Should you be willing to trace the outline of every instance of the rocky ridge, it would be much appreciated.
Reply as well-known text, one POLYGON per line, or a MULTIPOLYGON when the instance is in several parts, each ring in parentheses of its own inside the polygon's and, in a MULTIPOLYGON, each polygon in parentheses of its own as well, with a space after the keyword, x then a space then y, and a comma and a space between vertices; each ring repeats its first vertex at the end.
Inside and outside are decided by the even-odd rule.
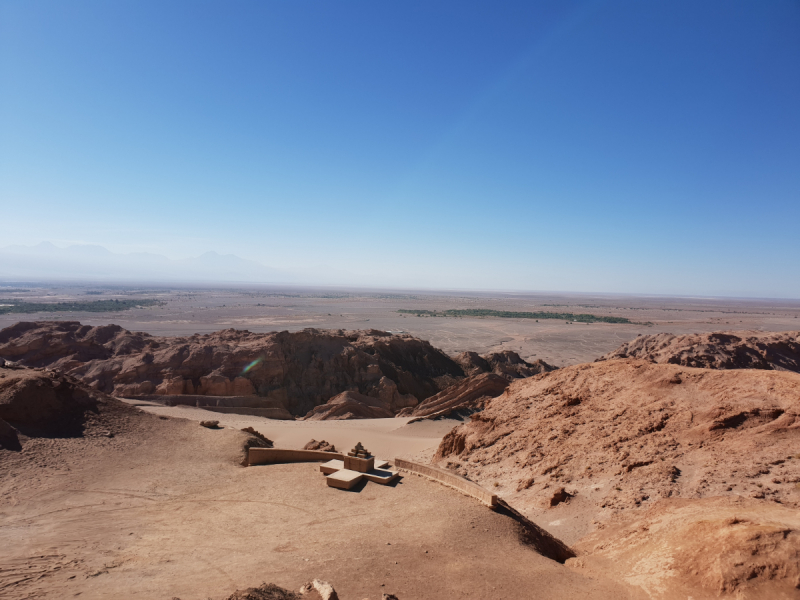
POLYGON ((309 419, 390 417, 410 409, 470 375, 493 373, 508 380, 554 369, 540 360, 530 364, 511 351, 480 356, 465 352, 454 360, 426 342, 408 335, 394 335, 376 330, 356 331, 307 329, 302 331, 259 334, 231 329, 210 334, 171 338, 129 331, 115 325, 91 327, 75 322, 21 322, 0 331, 0 356, 29 366, 52 368, 76 377, 94 389, 117 396, 154 400, 171 405, 186 404, 211 410, 286 419, 307 415, 309 419))
POLYGON ((390 418, 395 415, 390 408, 389 403, 377 398, 350 391, 346 391, 333 397, 326 403, 312 409, 306 416, 305 420, 330 420, 372 418, 390 418))
POLYGON ((624 358, 637 358, 656 363, 666 363, 692 367, 718 369, 756 369, 800 372, 800 331, 775 333, 771 332, 734 331, 683 335, 678 336, 666 333, 640 336, 598 359, 600 361, 624 358))
POLYGON ((115 325, 93 327, 74 322, 22 322, 0 331, 0 356, 30 366, 52 368, 71 375, 100 391, 124 397, 197 395, 206 396, 247 396, 264 398, 264 408, 281 407, 296 416, 301 416, 345 391, 377 398, 387 405, 392 414, 431 396, 465 375, 460 365, 425 341, 406 335, 394 335, 379 331, 309 330, 260 334, 230 329, 206 335, 169 338, 128 331, 115 325))
POLYGON ((403 409, 397 416, 406 416, 432 418, 451 416, 455 413, 466 414, 475 412, 482 409, 487 401, 502 394, 509 385, 509 380, 494 373, 484 373, 470 376, 429 398, 414 408, 403 409))
POLYGON ((506 351, 481 355, 474 352, 463 352, 456 356, 455 360, 463 369, 466 375, 475 375, 483 373, 493 373, 510 381, 517 379, 530 377, 541 373, 553 371, 555 367, 540 359, 530 363, 521 358, 516 352, 506 350, 506 351))
POLYGON ((783 504, 800 506, 796 485, 800 480, 800 459, 793 458, 800 440, 800 374, 746 370, 734 372, 654 364, 639 360, 627 359, 573 366, 511 384, 502 397, 488 401, 486 408, 443 438, 435 458, 474 480, 504 480, 507 493, 512 490, 518 503, 548 497, 547 490, 566 485, 583 494, 601 484, 603 508, 630 508, 659 497, 702 497, 730 492, 780 500, 783 504))

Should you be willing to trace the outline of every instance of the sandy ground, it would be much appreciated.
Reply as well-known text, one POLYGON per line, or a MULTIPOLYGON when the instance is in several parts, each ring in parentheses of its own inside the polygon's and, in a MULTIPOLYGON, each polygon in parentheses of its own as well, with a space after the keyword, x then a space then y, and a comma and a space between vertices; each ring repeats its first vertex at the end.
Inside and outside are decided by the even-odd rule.
POLYGON ((129 329, 159 335, 190 335, 228 328, 247 329, 254 332, 297 331, 307 327, 403 331, 425 339, 450 354, 469 350, 481 353, 512 350, 529 360, 538 358, 560 367, 592 361, 641 334, 665 332, 677 334, 737 329, 777 331, 800 329, 800 300, 752 300, 539 293, 535 294, 490 293, 401 292, 331 289, 322 290, 263 287, 216 289, 177 289, 26 286, 27 292, 4 292, 0 284, 0 298, 10 297, 38 302, 77 300, 156 298, 165 301, 163 306, 112 313, 45 313, 0 315, 0 329, 22 320, 76 320, 92 325, 115 323, 129 329), (560 320, 533 321, 526 319, 418 317, 397 313, 398 309, 446 310, 450 309, 487 308, 496 310, 566 312, 625 317, 637 324, 569 324, 560 320), (101 295, 87 295, 86 291, 102 291, 101 295))
POLYGON ((435 452, 442 437, 462 421, 453 419, 443 419, 435 421, 420 421, 410 424, 411 417, 401 418, 320 421, 283 421, 254 416, 218 413, 188 406, 169 407, 153 402, 137 400, 119 399, 126 403, 136 406, 149 413, 160 415, 190 419, 195 421, 216 420, 220 422, 220 426, 238 429, 252 427, 272 440, 277 448, 302 449, 311 439, 324 440, 335 445, 338 451, 348 451, 359 441, 375 455, 386 460, 398 458, 428 462, 435 452))
MULTIPOLYGON (((238 588, 273 582, 293 590, 314 577, 332 581, 343 600, 381 597, 383 591, 397 594, 400 599, 449 598, 499 599, 504 598, 637 598, 625 586, 591 578, 538 555, 520 541, 517 523, 446 487, 409 474, 394 486, 363 485, 350 492, 328 488, 316 464, 273 465, 244 468, 237 465, 244 434, 233 429, 208 430, 189 420, 143 415, 139 426, 110 438, 28 439, 22 452, 0 456, 0 598, 146 598, 219 599, 238 588)), ((423 449, 436 422, 428 430, 406 426, 398 419, 399 429, 389 430, 389 424, 344 422, 307 427, 304 423, 257 424, 266 434, 282 440, 321 437, 343 443, 355 435, 389 439, 380 450, 398 448, 406 441, 408 454, 423 449)))

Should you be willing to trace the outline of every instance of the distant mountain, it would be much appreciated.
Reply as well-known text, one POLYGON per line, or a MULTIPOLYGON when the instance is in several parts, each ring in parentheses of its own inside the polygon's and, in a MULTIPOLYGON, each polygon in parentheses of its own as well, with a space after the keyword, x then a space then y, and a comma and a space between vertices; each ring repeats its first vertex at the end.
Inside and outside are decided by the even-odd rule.
POLYGON ((74 245, 64 248, 58 247, 47 241, 34 246, 17 245, 0 248, 0 278, 21 281, 44 280, 103 281, 119 281, 202 283, 298 283, 297 274, 273 268, 231 254, 223 255, 211 251, 194 258, 174 260, 161 255, 149 253, 115 253, 100 245, 74 245))

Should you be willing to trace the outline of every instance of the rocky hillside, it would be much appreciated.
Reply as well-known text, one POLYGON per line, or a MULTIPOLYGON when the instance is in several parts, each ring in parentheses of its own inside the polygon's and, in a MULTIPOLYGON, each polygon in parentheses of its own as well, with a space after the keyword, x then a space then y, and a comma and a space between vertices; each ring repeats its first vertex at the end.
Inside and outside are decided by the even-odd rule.
POLYGON ((97 390, 121 396, 162 395, 260 396, 269 400, 269 406, 282 406, 294 415, 301 416, 345 390, 381 399, 393 414, 433 395, 464 376, 462 367, 428 342, 406 335, 393 335, 378 331, 330 331, 309 329, 294 333, 286 332, 258 334, 230 329, 211 334, 186 337, 156 337, 145 333, 131 332, 115 325, 93 327, 74 322, 22 322, 0 331, 0 356, 29 366, 53 368, 76 377, 97 390))
POLYGON ((488 402, 485 410, 444 437, 435 458, 475 480, 504 481, 505 492, 517 494, 522 502, 549 499, 553 489, 564 486, 583 494, 600 485, 600 506, 612 508, 630 508, 660 497, 697 497, 733 493, 776 499, 783 503, 800 506, 795 484, 800 482, 800 459, 794 458, 800 445, 800 375, 793 373, 696 369, 629 359, 579 365, 513 383, 504 394, 488 402))
POLYGON ((25 439, 32 437, 67 437, 82 436, 90 429, 94 434, 112 435, 110 423, 133 414, 135 410, 121 402, 83 384, 75 378, 45 369, 31 369, 4 364, 0 368, 0 449, 16 451, 21 449, 25 439))
POLYGON ((645 592, 643 597, 654 600, 715 600, 722 598, 757 600, 790 600, 798 597, 800 578, 800 513, 777 503, 728 495, 698 499, 669 498, 602 524, 596 530, 573 546, 579 556, 566 563, 578 571, 600 578, 609 577, 632 584, 645 592))
POLYGON ((754 370, 711 370, 625 359, 578 365, 512 383, 502 395, 487 402, 485 409, 444 437, 433 461, 497 491, 510 504, 538 522, 563 527, 565 521, 584 524, 571 543, 580 553, 573 566, 616 576, 645 588, 650 598, 709 598, 738 592, 753 598, 788 598, 797 593, 800 558, 800 523, 795 516, 800 500, 800 373, 754 370), (699 544, 696 531, 709 533, 699 544))
POLYGON ((637 358, 657 363, 667 363, 693 367, 719 369, 750 369, 779 370, 800 372, 800 331, 775 333, 746 331, 701 334, 675 335, 665 333, 638 337, 599 359, 600 361, 624 358, 637 358))

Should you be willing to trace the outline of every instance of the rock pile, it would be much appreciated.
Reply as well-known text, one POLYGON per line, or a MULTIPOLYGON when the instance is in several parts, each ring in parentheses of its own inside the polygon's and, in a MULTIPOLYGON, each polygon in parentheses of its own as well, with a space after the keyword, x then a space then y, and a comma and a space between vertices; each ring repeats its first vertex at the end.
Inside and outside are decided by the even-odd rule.
POLYGON ((303 449, 306 450, 315 450, 335 453, 336 451, 335 445, 331 444, 324 440, 318 441, 313 439, 305 445, 303 449))

